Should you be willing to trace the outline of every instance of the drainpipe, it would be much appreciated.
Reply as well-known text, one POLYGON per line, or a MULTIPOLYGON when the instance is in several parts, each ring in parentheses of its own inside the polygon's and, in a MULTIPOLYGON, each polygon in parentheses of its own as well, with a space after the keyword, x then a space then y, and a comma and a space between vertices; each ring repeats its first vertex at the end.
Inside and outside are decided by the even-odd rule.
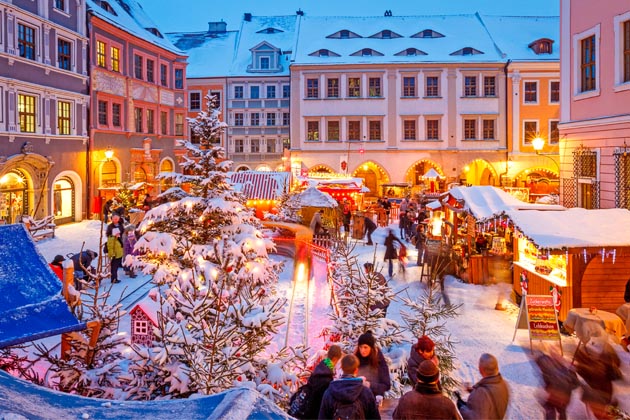
POLYGON ((93 137, 91 117, 91 113, 93 97, 93 93, 91 77, 91 52, 90 35, 92 27, 91 22, 91 14, 88 12, 87 19, 87 31, 86 35, 88 39, 88 44, 86 49, 87 59, 87 74, 90 81, 88 89, 88 96, 89 96, 86 113, 86 119, 85 124, 87 125, 88 139, 86 146, 86 176, 87 182, 86 213, 86 218, 91 219, 93 214, 92 211, 92 198, 95 187, 93 184, 94 180, 94 177, 92 173, 92 166, 93 137))
POLYGON ((508 90, 508 68, 512 60, 508 59, 504 66, 503 70, 505 77, 505 92, 506 92, 504 100, 505 102, 505 117, 506 137, 505 168, 505 172, 501 173, 499 181, 501 184, 501 177, 508 174, 509 170, 509 160, 510 144, 509 137, 510 131, 508 128, 508 107, 509 103, 508 90))

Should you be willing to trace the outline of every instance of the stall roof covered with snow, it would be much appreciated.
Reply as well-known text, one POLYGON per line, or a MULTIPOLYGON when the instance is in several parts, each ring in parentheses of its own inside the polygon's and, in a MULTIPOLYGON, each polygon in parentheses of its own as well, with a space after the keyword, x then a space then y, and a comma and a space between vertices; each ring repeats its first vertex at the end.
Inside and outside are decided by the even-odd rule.
POLYGON ((37 250, 30 235, 22 224, 0 226, 0 348, 6 347, 68 332, 85 329, 85 324, 77 321, 61 293, 62 285, 47 263, 37 250))
POLYGON ((316 187, 312 186, 302 192, 295 195, 290 199, 302 207, 310 207, 333 208, 338 206, 337 201, 327 194, 318 190, 316 187))
POLYGON ((290 172, 275 172, 253 171, 242 171, 240 172, 233 172, 229 174, 229 178, 235 189, 241 191, 248 200, 278 200, 283 194, 288 192, 289 188, 290 176, 290 172))

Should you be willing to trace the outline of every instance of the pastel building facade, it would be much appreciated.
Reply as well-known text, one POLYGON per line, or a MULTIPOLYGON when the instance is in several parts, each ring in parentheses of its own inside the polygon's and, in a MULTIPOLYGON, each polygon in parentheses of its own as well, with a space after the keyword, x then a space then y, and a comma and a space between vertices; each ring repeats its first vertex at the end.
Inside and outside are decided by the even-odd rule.
POLYGON ((87 53, 88 43, 85 21, 85 0, 33 1, 27 0, 0 1, 0 223, 16 223, 24 213, 39 219, 53 214, 57 224, 81 220, 85 215, 86 183, 86 170, 88 131, 87 119, 89 96, 87 53))
POLYGON ((584 0, 561 0, 561 113, 560 117, 561 157, 563 161, 563 170, 562 201, 565 206, 591 208, 630 208, 630 157, 628 151, 630 140, 630 5, 626 2, 591 2, 584 0))

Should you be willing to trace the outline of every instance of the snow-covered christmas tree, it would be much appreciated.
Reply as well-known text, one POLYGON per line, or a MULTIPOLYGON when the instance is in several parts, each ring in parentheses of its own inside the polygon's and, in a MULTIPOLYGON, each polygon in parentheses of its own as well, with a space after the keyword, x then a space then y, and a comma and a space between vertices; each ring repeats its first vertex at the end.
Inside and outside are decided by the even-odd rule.
POLYGON ((135 267, 152 276, 156 285, 155 295, 161 305, 158 317, 157 339, 150 348, 134 347, 127 389, 130 398, 143 399, 186 397, 194 393, 211 394, 239 385, 251 386, 272 397, 283 398, 288 390, 287 381, 297 379, 287 372, 290 366, 304 356, 292 349, 281 349, 272 355, 265 352, 283 320, 284 299, 276 297, 275 290, 281 265, 270 260, 267 254, 274 246, 272 241, 263 237, 259 221, 245 205, 245 198, 227 182, 227 172, 231 164, 225 157, 223 148, 211 145, 211 140, 219 135, 225 125, 218 120, 218 112, 209 100, 210 109, 191 122, 193 129, 201 138, 199 146, 187 142, 183 144, 188 151, 181 166, 184 174, 167 174, 174 186, 161 195, 170 201, 148 211, 141 226, 142 235, 135 248, 141 253, 133 262, 135 267))

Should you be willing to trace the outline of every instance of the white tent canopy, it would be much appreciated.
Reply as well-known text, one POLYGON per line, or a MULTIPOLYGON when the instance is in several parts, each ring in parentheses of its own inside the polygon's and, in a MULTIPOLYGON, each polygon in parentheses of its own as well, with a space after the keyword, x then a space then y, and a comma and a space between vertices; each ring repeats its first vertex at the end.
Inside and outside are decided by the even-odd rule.
POLYGON ((312 186, 302 192, 298 194, 291 198, 298 205, 302 207, 312 207, 333 208, 338 206, 338 202, 329 195, 320 191, 316 187, 312 186))
POLYGON ((442 178, 442 176, 433 168, 430 169, 430 170, 426 172, 423 176, 424 179, 438 178, 442 178))

